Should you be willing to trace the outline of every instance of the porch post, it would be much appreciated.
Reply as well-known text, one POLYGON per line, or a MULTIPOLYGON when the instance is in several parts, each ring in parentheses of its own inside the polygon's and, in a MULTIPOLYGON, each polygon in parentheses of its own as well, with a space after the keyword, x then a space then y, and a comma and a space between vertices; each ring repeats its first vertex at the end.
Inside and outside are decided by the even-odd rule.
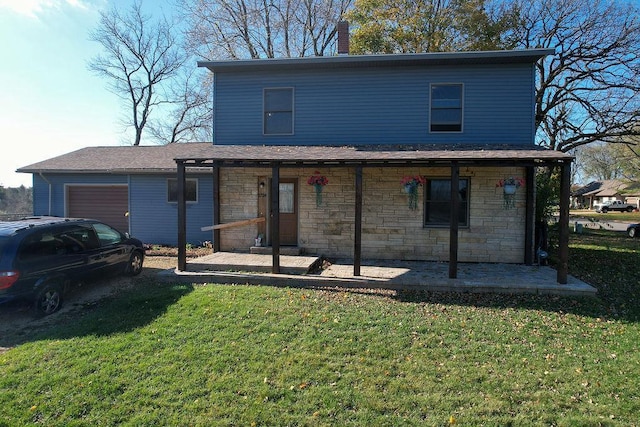
MULTIPOLYGON (((212 223, 214 226, 220 224, 220 168, 218 163, 216 162, 212 172, 213 178, 213 192, 212 223)), ((221 234, 219 229, 214 229, 212 239, 213 237, 213 252, 220 252, 220 234, 221 234)))
POLYGON ((568 278, 568 261, 569 255, 568 251, 569 237, 569 215, 570 193, 571 169, 571 165, 570 161, 564 161, 561 165, 560 196, 559 229, 559 248, 558 255, 559 257, 557 271, 557 281, 561 284, 567 284, 568 278))
POLYGON ((186 202, 185 189, 186 185, 185 174, 186 176, 184 161, 176 160, 177 166, 177 209, 178 231, 178 271, 186 271, 186 202))
POLYGON ((280 250, 279 227, 279 163, 274 163, 272 166, 271 195, 271 214, 270 221, 272 254, 272 273, 276 274, 280 274, 280 250))
POLYGON ((526 210, 525 217, 525 240, 524 261, 525 265, 532 265, 534 262, 534 255, 535 239, 534 235, 535 215, 535 211, 536 207, 535 203, 536 185, 535 186, 536 172, 535 167, 529 166, 526 167, 525 184, 525 193, 526 201, 525 206, 526 210))
POLYGON ((458 246, 459 214, 459 166, 456 160, 451 163, 451 171, 450 214, 450 240, 449 244, 450 248, 449 253, 449 278, 453 279, 457 278, 458 246))
POLYGON ((362 185, 363 187, 362 178, 362 165, 357 165, 355 171, 355 212, 354 235, 354 276, 360 276, 361 272, 361 246, 362 224, 362 185))

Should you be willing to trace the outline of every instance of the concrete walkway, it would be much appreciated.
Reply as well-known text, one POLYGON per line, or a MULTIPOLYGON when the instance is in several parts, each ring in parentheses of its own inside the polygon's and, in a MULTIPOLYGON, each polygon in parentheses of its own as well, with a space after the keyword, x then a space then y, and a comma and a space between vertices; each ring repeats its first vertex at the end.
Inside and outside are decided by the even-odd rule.
POLYGON ((563 285, 556 283, 556 270, 546 266, 528 266, 516 264, 493 264, 459 263, 457 279, 448 279, 448 262, 430 262, 375 260, 363 261, 361 268, 361 276, 353 276, 353 263, 348 260, 337 260, 330 264, 326 262, 322 269, 317 268, 322 264, 322 258, 306 256, 280 256, 281 274, 271 274, 272 255, 219 252, 187 261, 187 271, 167 270, 160 273, 161 280, 194 283, 245 284, 317 288, 330 287, 345 287, 425 290, 429 291, 517 293, 594 296, 597 289, 569 275, 567 284, 563 285))

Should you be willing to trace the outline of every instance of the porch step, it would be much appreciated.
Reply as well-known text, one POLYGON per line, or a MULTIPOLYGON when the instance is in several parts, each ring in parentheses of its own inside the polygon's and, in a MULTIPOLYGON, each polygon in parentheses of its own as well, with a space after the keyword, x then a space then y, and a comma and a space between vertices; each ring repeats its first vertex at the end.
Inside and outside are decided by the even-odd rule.
POLYGON ((458 292, 521 294, 592 296, 597 295, 597 289, 578 279, 568 275, 568 284, 557 284, 557 271, 549 267, 514 264, 462 263, 458 264, 458 277, 454 279, 449 278, 448 263, 444 262, 373 260, 363 263, 360 276, 354 276, 353 260, 334 260, 321 270, 314 269, 323 261, 321 257, 296 256, 280 256, 280 274, 271 274, 272 257, 267 255, 240 253, 217 252, 201 257, 187 260, 186 271, 168 269, 158 273, 163 280, 174 282, 195 283, 220 283, 322 288, 366 288, 422 290, 436 292, 458 292))
MULTIPOLYGON (((302 254, 303 252, 302 248, 295 246, 280 246, 280 254, 283 255, 297 256, 302 254)), ((263 254, 272 255, 272 247, 257 246, 253 246, 249 249, 251 254, 263 254)))
MULTIPOLYGON (((270 273, 272 270, 272 257, 266 254, 256 254, 238 253, 219 252, 194 259, 187 262, 187 271, 194 272, 204 271, 241 272, 249 272, 270 273)), ((305 256, 298 256, 282 255, 280 258, 280 270, 282 274, 299 275, 304 275, 315 269, 322 261, 321 257, 305 256)))

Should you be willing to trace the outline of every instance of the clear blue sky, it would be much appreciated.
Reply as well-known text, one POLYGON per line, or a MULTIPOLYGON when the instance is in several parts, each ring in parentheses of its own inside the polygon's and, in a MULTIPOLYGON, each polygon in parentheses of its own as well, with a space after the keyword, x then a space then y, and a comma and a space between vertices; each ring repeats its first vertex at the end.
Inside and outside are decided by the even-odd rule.
MULTIPOLYGON (((5 187, 32 186, 31 174, 15 173, 15 169, 89 146, 131 145, 131 132, 125 132, 120 119, 130 111, 121 104, 120 99, 106 89, 106 80, 88 71, 88 60, 101 52, 101 45, 89 40, 89 34, 98 24, 100 11, 112 6, 127 9, 134 0, 0 0, 0 135, 2 139, 0 157, 0 185, 5 187)), ((143 9, 151 13, 170 12, 170 0, 144 0, 143 9)))

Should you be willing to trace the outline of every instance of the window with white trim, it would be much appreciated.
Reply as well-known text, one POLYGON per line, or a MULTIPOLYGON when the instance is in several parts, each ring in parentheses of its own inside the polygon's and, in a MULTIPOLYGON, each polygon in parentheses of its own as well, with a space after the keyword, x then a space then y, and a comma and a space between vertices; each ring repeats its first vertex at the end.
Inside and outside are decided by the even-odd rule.
MULTIPOLYGON (((185 198, 187 202, 198 202, 197 198, 198 190, 197 192, 198 183, 198 179, 186 179, 185 188, 185 198)), ((173 178, 169 178, 167 181, 167 201, 170 203, 175 203, 179 200, 177 195, 178 191, 177 179, 173 178)))
POLYGON ((430 92, 430 132, 462 132, 462 104, 463 88, 462 84, 432 84, 430 92))
MULTIPOLYGON (((427 178, 427 182, 425 185, 425 211, 425 227, 442 227, 449 226, 451 209, 451 180, 443 178, 427 178)), ((457 192, 459 203, 459 217, 458 222, 459 226, 466 227, 469 225, 469 188, 470 184, 468 178, 460 178, 457 192)))
POLYGON ((293 88, 266 88, 263 94, 263 109, 264 113, 263 124, 263 133, 266 135, 293 135, 293 88))

